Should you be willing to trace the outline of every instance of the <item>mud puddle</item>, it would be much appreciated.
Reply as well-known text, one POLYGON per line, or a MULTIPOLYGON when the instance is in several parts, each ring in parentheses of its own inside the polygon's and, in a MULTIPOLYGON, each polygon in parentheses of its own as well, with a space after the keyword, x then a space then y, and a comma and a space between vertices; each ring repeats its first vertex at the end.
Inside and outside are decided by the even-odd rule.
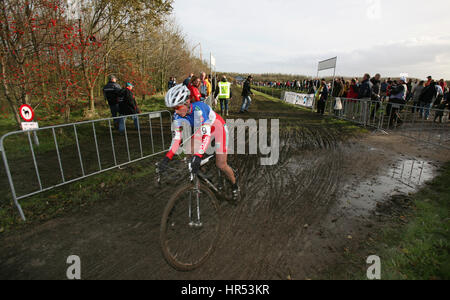
POLYGON ((347 213, 354 216, 367 216, 379 205, 393 196, 398 195, 406 195, 417 192, 425 183, 433 179, 435 174, 436 168, 431 162, 413 159, 402 159, 396 163, 392 164, 383 172, 377 176, 361 182, 355 182, 344 186, 343 193, 338 201, 339 208, 343 210, 347 213))

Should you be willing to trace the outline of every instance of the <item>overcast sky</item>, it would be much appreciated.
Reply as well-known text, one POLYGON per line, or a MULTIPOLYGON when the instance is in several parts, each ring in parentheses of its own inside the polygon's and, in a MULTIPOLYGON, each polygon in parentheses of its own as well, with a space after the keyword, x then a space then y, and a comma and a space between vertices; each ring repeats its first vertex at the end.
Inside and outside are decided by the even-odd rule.
MULTIPOLYGON (((429 75, 438 78, 450 79, 450 0, 338 0, 307 0, 175 0, 174 13, 177 22, 182 28, 188 40, 194 45, 201 43, 204 57, 209 57, 210 51, 215 56, 217 71, 249 73, 277 73, 300 74, 315 76, 317 72, 317 63, 322 60, 338 56, 337 71, 338 75, 361 76, 368 71, 371 75, 378 72, 385 76, 398 76, 402 73, 407 73, 412 77, 424 78, 429 75)), ((321 76, 330 75, 333 71, 322 71, 321 76)))

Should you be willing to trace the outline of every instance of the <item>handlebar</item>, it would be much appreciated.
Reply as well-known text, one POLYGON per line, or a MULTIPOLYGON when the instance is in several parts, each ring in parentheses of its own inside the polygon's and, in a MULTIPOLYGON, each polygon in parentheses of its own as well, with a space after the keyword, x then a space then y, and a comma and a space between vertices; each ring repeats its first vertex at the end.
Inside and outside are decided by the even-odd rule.
MULTIPOLYGON (((184 161, 185 164, 188 168, 190 181, 193 182, 194 180, 197 176, 192 173, 191 162, 188 162, 187 158, 185 158, 184 161)), ((159 168, 159 163, 157 163, 155 164, 156 168, 156 181, 158 185, 161 185, 162 180, 161 177, 162 177, 162 173, 159 168)), ((203 159, 200 165, 202 167, 210 162, 211 159, 215 157, 215 155, 211 155, 203 159)), ((180 170, 174 169, 169 167, 168 169, 172 169, 178 171, 180 170)))

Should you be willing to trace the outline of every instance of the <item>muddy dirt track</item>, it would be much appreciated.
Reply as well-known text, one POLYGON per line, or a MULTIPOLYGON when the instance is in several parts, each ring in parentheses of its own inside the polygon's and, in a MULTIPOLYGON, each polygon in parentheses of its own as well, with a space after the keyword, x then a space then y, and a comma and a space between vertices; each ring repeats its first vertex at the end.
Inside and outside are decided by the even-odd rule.
MULTIPOLYGON (((336 262, 350 242, 347 236, 352 235, 353 246, 364 239, 370 230, 377 230, 370 208, 363 214, 354 207, 342 205, 350 197, 349 193, 360 184, 390 170, 401 158, 420 159, 436 167, 449 154, 419 145, 402 137, 387 137, 370 134, 358 134, 346 124, 335 122, 331 119, 324 119, 312 113, 294 109, 256 96, 250 114, 242 116, 233 113, 232 118, 281 119, 280 162, 274 166, 260 166, 260 156, 238 155, 230 157, 230 164, 239 169, 242 198, 237 207, 222 202, 223 230, 218 248, 203 267, 190 273, 180 273, 168 266, 161 254, 159 240, 161 214, 174 188, 168 186, 158 189, 151 178, 138 179, 126 188, 108 193, 106 198, 85 210, 0 236, 0 279, 66 279, 66 258, 71 255, 78 255, 81 259, 83 279, 194 279, 211 280, 234 279, 238 280, 293 279, 317 278, 325 267, 336 262)), ((141 163, 153 168, 155 160, 151 159, 141 163)), ((240 99, 232 104, 232 111, 236 112, 240 103, 240 99)), ((377 201, 386 200, 386 195, 378 195, 377 201)))

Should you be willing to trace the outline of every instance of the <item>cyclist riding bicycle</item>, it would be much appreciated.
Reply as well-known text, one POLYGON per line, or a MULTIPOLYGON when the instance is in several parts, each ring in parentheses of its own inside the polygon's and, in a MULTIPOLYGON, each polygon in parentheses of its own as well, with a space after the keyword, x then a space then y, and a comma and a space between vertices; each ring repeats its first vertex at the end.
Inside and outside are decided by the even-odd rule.
POLYGON ((202 102, 191 103, 189 89, 183 85, 178 85, 169 90, 165 98, 166 107, 175 109, 174 122, 173 124, 174 132, 171 148, 166 156, 159 166, 160 171, 164 172, 167 168, 169 162, 173 159, 181 144, 182 138, 183 124, 190 126, 194 133, 194 154, 191 161, 191 166, 193 174, 198 174, 203 157, 207 150, 212 140, 215 140, 216 150, 216 165, 227 177, 232 185, 232 196, 235 201, 238 199, 239 189, 234 172, 227 162, 227 151, 228 131, 226 123, 220 115, 216 113, 206 104, 202 102))

